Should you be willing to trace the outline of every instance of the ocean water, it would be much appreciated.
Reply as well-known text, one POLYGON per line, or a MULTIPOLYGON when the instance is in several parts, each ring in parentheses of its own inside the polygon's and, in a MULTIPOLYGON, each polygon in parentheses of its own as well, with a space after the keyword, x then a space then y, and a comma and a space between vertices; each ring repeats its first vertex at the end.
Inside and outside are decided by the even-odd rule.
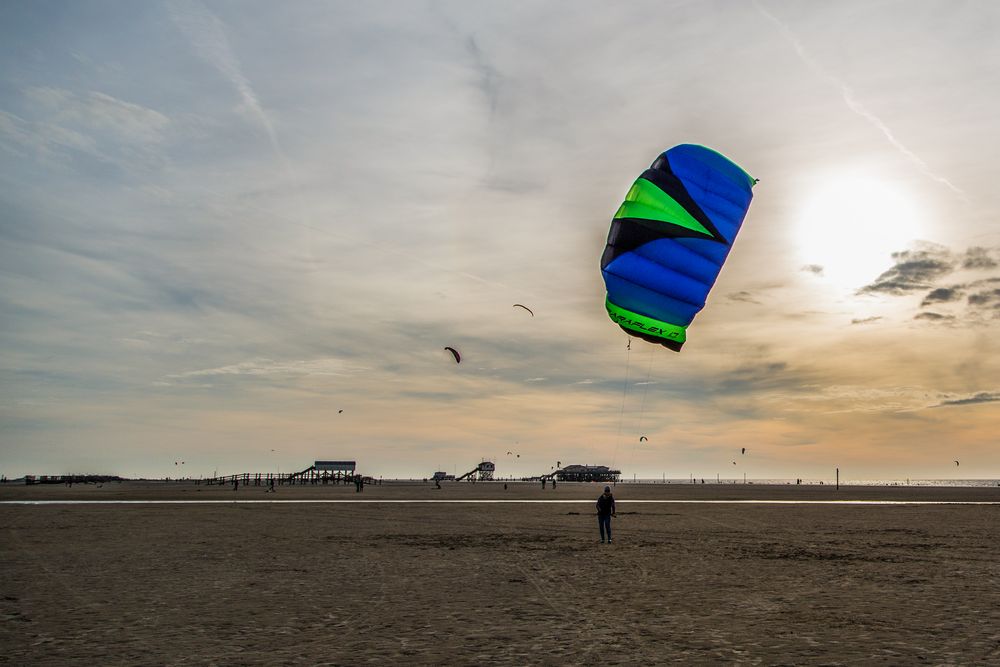
MULTIPOLYGON (((1000 479, 849 479, 841 478, 840 486, 903 486, 926 487, 993 487, 1000 486, 1000 479)), ((704 485, 719 484, 796 485, 796 479, 748 479, 744 482, 744 478, 723 478, 719 479, 704 477, 704 485)), ((691 478, 679 479, 668 479, 640 478, 635 480, 623 478, 617 483, 622 484, 692 484, 691 478)), ((835 485, 837 481, 833 478, 828 479, 801 479, 801 485, 835 485)), ((700 485, 702 478, 695 477, 694 482, 700 485)))

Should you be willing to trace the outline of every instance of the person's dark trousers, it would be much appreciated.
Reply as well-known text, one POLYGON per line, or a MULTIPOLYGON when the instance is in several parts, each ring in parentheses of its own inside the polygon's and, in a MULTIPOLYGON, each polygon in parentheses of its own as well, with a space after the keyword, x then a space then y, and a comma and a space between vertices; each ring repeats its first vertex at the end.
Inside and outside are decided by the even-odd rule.
POLYGON ((611 515, 599 515, 598 518, 601 537, 602 542, 606 539, 611 542, 611 515))

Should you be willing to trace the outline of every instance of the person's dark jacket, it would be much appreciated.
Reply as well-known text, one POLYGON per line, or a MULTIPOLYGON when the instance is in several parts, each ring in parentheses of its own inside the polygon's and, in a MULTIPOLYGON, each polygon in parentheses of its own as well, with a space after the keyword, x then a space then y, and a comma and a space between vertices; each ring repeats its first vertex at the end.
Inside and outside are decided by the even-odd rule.
POLYGON ((597 511, 599 516, 608 516, 615 513, 615 501, 612 494, 607 496, 603 494, 597 498, 597 511))

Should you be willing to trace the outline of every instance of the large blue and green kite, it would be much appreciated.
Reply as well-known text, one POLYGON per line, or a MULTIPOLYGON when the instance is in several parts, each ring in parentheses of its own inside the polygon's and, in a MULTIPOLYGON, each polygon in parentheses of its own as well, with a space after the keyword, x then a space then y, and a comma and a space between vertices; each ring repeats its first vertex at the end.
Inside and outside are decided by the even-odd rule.
POLYGON ((686 339, 686 328, 705 304, 707 296, 717 278, 749 208, 755 179, 726 157, 704 146, 683 144, 663 152, 634 183, 613 218, 601 266, 607 290, 606 307, 610 318, 630 334, 679 352, 686 339))

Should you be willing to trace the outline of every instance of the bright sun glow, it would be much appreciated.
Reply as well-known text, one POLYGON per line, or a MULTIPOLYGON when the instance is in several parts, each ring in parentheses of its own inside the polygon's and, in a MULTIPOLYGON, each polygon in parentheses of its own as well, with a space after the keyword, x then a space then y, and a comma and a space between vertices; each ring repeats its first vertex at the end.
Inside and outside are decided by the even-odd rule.
POLYGON ((856 173, 835 175, 824 179, 823 184, 809 195, 797 227, 796 239, 804 265, 821 265, 823 278, 840 287, 857 288, 871 282, 892 265, 891 253, 907 248, 914 239, 921 237, 923 224, 917 208, 904 190, 884 180, 856 173))

